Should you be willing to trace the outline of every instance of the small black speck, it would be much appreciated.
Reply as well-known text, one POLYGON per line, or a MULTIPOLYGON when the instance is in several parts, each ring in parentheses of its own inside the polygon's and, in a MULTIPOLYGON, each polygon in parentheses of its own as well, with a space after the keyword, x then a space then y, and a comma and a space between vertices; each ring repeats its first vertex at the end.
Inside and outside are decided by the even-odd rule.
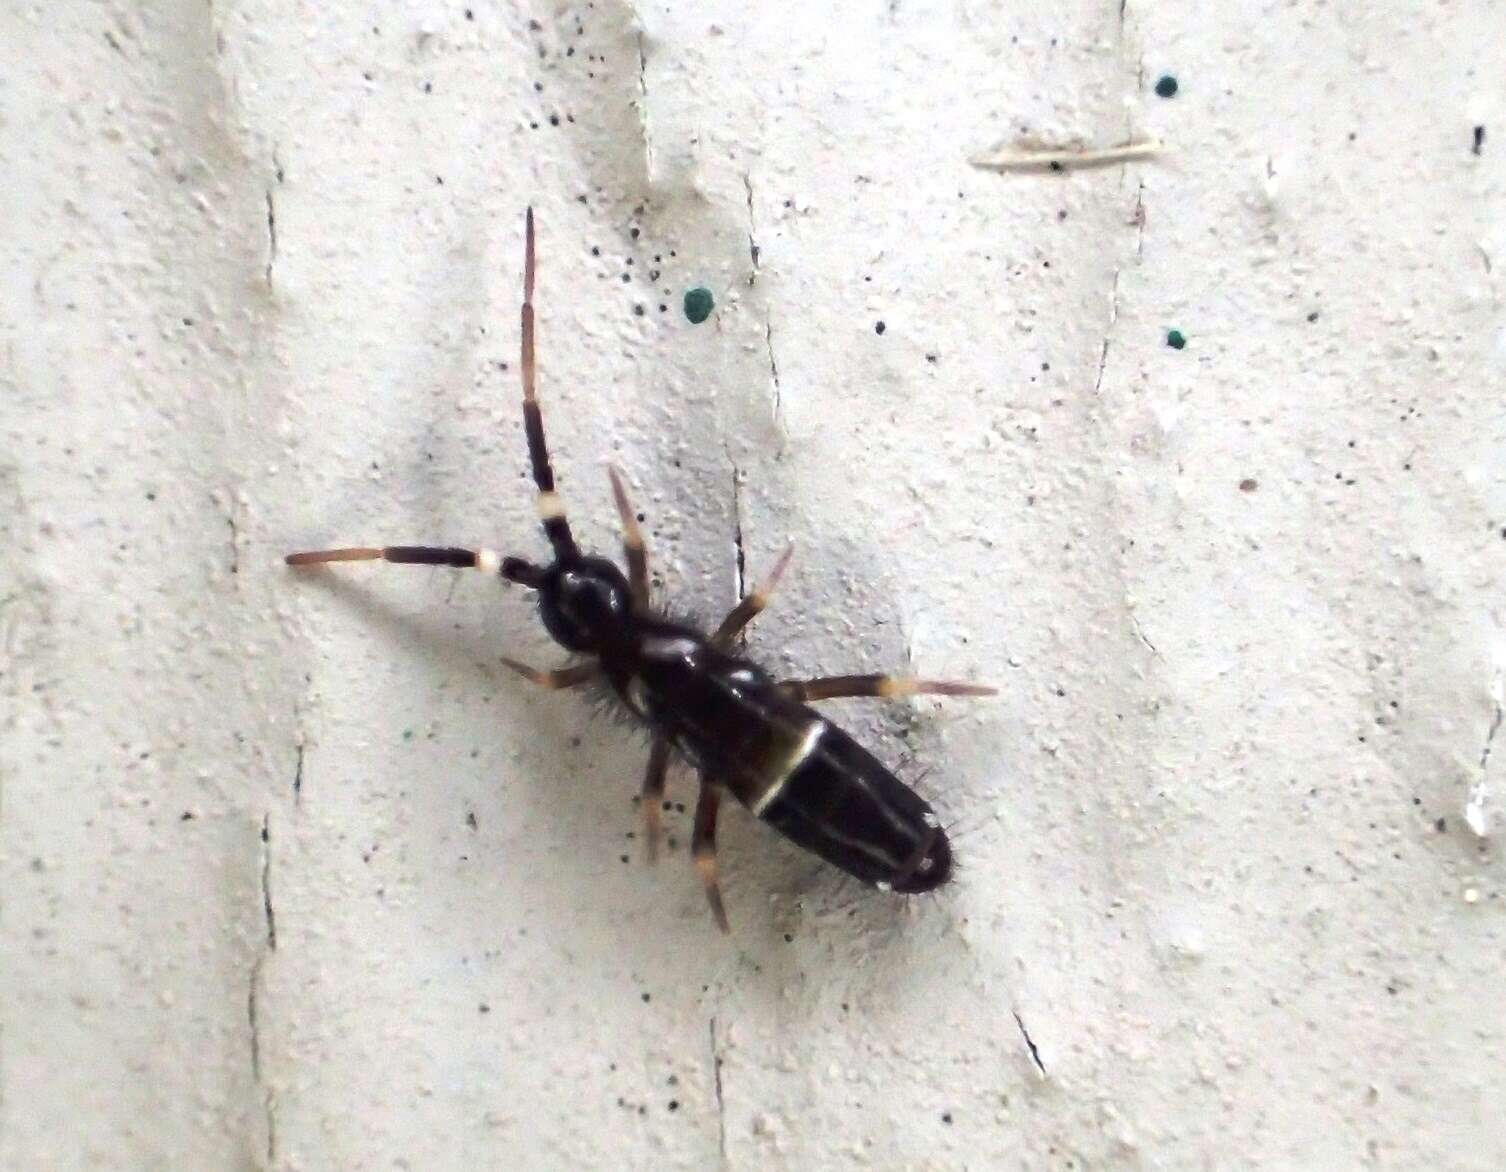
POLYGON ((432 82, 425 81, 423 88, 423 91, 427 94, 432 93, 433 87, 432 82))
POLYGON ((549 117, 550 124, 557 127, 560 123, 560 117, 556 114, 551 114, 549 117))
POLYGON ((470 9, 466 9, 464 12, 464 16, 467 21, 474 21, 474 12, 470 9))
POLYGON ((784 938, 785 942, 789 943, 793 941, 793 936, 789 933, 785 933, 784 938))
POLYGON ((874 329, 876 334, 882 336, 885 332, 887 327, 885 322, 881 320, 875 322, 874 329))
POLYGON ((1068 210, 1064 208, 1058 211, 1057 215, 1058 221, 1065 221, 1068 217, 1068 210))
POLYGON ((949 1112, 944 1112, 941 1117, 943 1123, 948 1125, 952 1124, 953 1120, 952 1114, 949 1112))
POLYGON ((631 273, 623 272, 620 278, 623 283, 628 283, 631 279, 631 273))
POLYGON ((473 830, 478 830, 478 823, 474 812, 472 811, 467 813, 465 821, 468 827, 473 830))
POLYGON ((645 307, 641 304, 635 304, 633 311, 635 316, 644 316, 645 312, 645 307))
POLYGON ((1472 143, 1471 152, 1476 156, 1482 155, 1482 150, 1486 135, 1486 129, 1484 125, 1476 125, 1473 129, 1472 143))
POLYGON ((148 501, 155 501, 156 495, 154 491, 149 491, 144 495, 148 501))
POLYGON ((1041 372, 1049 372, 1050 368, 1049 362, 1043 362, 1041 365, 1041 372))
POLYGON ((594 257, 599 257, 601 254, 599 246, 593 246, 591 249, 591 255, 594 257))
POLYGON ((1434 825, 1436 831, 1441 834, 1447 832, 1447 821, 1443 816, 1436 819, 1434 825))
POLYGON ((669 1111, 674 1112, 678 1110, 680 1104, 678 1100, 673 1100, 673 1099, 668 1102, 667 1107, 669 1111))
POLYGON ((641 231, 637 226, 630 229, 630 235, 631 239, 636 240, 640 237, 641 231))
POLYGON ((1060 173, 1065 169, 1060 161, 1053 161, 1049 163, 1049 171, 1060 173))
POLYGON ((1319 320, 1320 314, 1316 310, 1309 313, 1306 318, 1309 323, 1313 323, 1319 320))
POLYGON ((480 1003, 478 1006, 478 1012, 482 1014, 486 1014, 490 1012, 491 1007, 486 1003, 480 1003))
POLYGON ((1179 85, 1177 79, 1171 75, 1167 74, 1161 76, 1156 83, 1154 91, 1158 96, 1167 99, 1174 97, 1178 93, 1179 85))
POLYGON ((529 124, 531 130, 537 130, 539 125, 536 121, 531 121, 529 124))
POLYGON ((191 811, 185 811, 180 817, 180 821, 185 822, 194 820, 195 816, 191 811))
POLYGON ((651 1000, 651 995, 647 992, 643 992, 641 995, 641 999, 643 1003, 649 1003, 651 1000))
POLYGON ((925 360, 931 364, 936 364, 938 360, 938 356, 934 353, 927 353, 925 356, 925 360))
POLYGON ((624 864, 628 864, 630 861, 630 857, 626 854, 621 854, 620 857, 620 861, 624 864))

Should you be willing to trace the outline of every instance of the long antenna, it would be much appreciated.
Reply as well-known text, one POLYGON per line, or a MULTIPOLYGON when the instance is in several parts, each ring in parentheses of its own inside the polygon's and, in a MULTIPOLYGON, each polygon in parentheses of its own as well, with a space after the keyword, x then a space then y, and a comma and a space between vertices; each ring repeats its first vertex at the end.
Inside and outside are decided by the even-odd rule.
POLYGON ((521 312, 521 369, 524 423, 534 480, 538 489, 537 507, 542 526, 553 548, 556 560, 567 560, 576 556, 578 552, 566 515, 563 501, 557 492, 544 434, 541 412, 536 395, 535 333, 533 300, 536 266, 534 219, 531 205, 526 212, 525 246, 524 297, 521 312))

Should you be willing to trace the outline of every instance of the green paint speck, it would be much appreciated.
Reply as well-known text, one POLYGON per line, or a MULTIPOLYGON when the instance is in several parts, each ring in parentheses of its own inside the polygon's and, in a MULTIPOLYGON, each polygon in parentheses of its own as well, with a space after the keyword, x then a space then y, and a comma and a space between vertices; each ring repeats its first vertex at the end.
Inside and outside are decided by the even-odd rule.
POLYGON ((1166 334, 1166 344, 1172 348, 1178 350, 1184 349, 1186 343, 1186 339, 1184 335, 1180 330, 1172 329, 1166 334))
POLYGON ((699 286, 687 290, 684 296, 683 305, 685 315, 692 324, 701 324, 711 315, 715 304, 713 295, 709 289, 699 286))
POLYGON ((1160 76, 1155 86, 1155 93, 1162 98, 1169 99, 1177 94, 1179 86, 1178 81, 1173 75, 1168 74, 1160 76))
POLYGON ((409 729, 403 731, 402 737, 404 741, 410 741, 414 735, 413 730, 409 729))

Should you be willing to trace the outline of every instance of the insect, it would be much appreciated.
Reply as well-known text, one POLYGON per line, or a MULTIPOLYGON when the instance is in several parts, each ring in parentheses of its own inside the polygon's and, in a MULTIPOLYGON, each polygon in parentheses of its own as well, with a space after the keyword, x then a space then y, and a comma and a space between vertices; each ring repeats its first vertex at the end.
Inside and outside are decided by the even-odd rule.
POLYGON ((716 922, 724 933, 730 929, 718 877, 716 829, 724 789, 790 840, 865 883, 905 895, 930 891, 948 882, 954 868, 950 843, 930 806, 845 732, 807 705, 840 697, 889 697, 918 694, 992 695, 996 689, 967 683, 862 675, 779 681, 732 649, 733 639, 765 606, 793 552, 788 548, 764 583, 741 600, 710 635, 664 616, 651 605, 646 544, 620 472, 609 466, 611 486, 622 528, 626 574, 608 559, 582 553, 574 539, 549 458, 536 388, 534 305, 535 234, 532 208, 525 218, 524 296, 521 312, 521 370, 524 424, 540 519, 553 559, 542 565, 492 550, 417 546, 356 547, 292 553, 284 559, 291 566, 367 560, 476 569, 534 590, 542 623, 555 642, 582 659, 557 670, 541 670, 504 658, 503 663, 541 687, 562 690, 600 679, 652 736, 641 801, 648 857, 657 857, 667 767, 672 751, 693 765, 701 777, 690 848, 716 922))

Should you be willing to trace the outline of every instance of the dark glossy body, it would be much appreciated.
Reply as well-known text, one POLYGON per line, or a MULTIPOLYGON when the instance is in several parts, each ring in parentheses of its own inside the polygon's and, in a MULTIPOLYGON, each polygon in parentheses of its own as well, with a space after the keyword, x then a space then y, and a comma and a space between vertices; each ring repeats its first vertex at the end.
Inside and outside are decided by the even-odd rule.
POLYGON ((716 648, 702 632, 657 618, 638 618, 614 651, 602 655, 603 670, 626 706, 700 770, 727 787, 747 807, 794 842, 864 882, 906 893, 928 891, 945 883, 952 873, 950 846, 930 806, 841 729, 798 701, 754 663, 716 648))

